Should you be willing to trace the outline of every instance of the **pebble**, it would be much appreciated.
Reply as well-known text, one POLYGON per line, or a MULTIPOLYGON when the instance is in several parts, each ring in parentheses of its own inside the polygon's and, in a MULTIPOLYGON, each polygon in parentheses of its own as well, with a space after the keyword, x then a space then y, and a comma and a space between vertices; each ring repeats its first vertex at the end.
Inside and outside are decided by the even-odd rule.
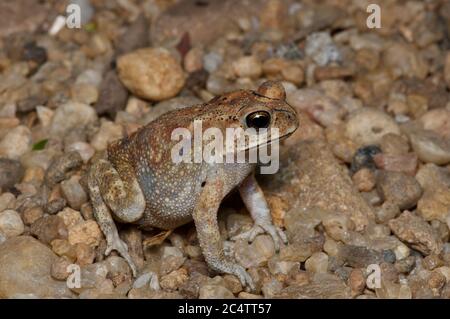
POLYGON ((117 63, 120 80, 132 93, 141 98, 157 101, 164 100, 173 97, 178 94, 185 84, 185 77, 182 68, 169 51, 163 48, 147 48, 140 49, 122 56, 118 59, 117 63))
POLYGON ((279 298, 300 299, 343 299, 350 298, 351 294, 351 290, 340 278, 335 275, 327 274, 318 274, 312 278, 311 282, 304 285, 292 285, 282 290, 278 296, 279 298))
POLYGON ((266 265, 269 259, 275 254, 275 250, 274 246, 273 241, 270 236, 265 235, 261 235, 256 237, 252 244, 249 244, 245 241, 241 240, 237 241, 234 248, 236 261, 245 268, 256 267, 266 265))
POLYGON ((20 125, 14 128, 7 133, 0 142, 0 156, 5 157, 9 159, 16 160, 18 159, 28 151, 30 150, 31 138, 31 132, 28 127, 20 125))
POLYGON ((111 116, 115 116, 117 112, 125 108, 128 97, 128 92, 124 85, 122 84, 116 71, 117 70, 109 70, 104 76, 101 84, 99 90, 99 95, 98 100, 95 106, 96 114, 102 115, 106 113, 111 116))
POLYGON ((318 32, 312 34, 307 37, 305 47, 305 51, 306 55, 310 56, 319 66, 324 66, 332 62, 338 62, 342 59, 342 55, 339 49, 331 37, 327 32, 318 32))
POLYGON ((424 79, 428 72, 428 67, 427 63, 423 57, 413 45, 398 42, 394 42, 382 53, 382 60, 385 66, 390 69, 394 76, 399 77, 404 76, 413 78, 424 79))
POLYGON ((327 273, 328 269, 328 255, 322 252, 317 252, 312 255, 305 263, 305 267, 306 271, 314 273, 327 273))
POLYGON ((387 155, 389 154, 378 154, 373 157, 375 163, 378 169, 382 169, 387 171, 398 172, 402 172, 409 175, 414 176, 416 172, 418 164, 418 156, 414 153, 409 153, 402 155, 387 155))
POLYGON ((377 177, 377 189, 378 193, 383 200, 396 204, 402 210, 411 208, 415 206, 422 195, 423 191, 420 185, 414 177, 399 172, 385 171, 380 171, 377 177))
POLYGON ((13 237, 21 235, 24 231, 24 224, 20 216, 16 211, 12 210, 6 210, 0 213, 0 231, 6 238, 13 237))
POLYGON ((226 288, 222 286, 218 285, 206 284, 207 285, 202 285, 199 290, 199 299, 233 299, 235 298, 232 292, 226 288))
POLYGON ((15 196, 11 193, 7 192, 3 192, 5 193, 0 194, 0 212, 5 211, 3 210, 11 209, 15 207, 16 200, 15 196))
POLYGON ((434 229, 420 217, 419 217, 408 211, 404 211, 398 218, 389 221, 389 226, 394 234, 401 240, 406 242, 413 248, 421 252, 426 255, 433 253, 438 254, 442 249, 442 243, 434 229))
POLYGON ((108 121, 104 121, 101 125, 99 130, 93 137, 91 141, 91 145, 93 146, 96 151, 101 151, 106 150, 108 144, 123 137, 123 129, 121 125, 108 121))
POLYGON ((66 207, 56 215, 61 218, 68 229, 84 221, 82 216, 81 216, 80 212, 68 207, 66 207))
POLYGON ((262 66, 260 62, 257 57, 253 56, 245 56, 240 58, 233 62, 232 67, 234 72, 237 77, 245 78, 249 78, 256 79, 260 77, 262 73, 262 66))
POLYGON ((56 261, 52 263, 50 273, 53 278, 57 280, 64 281, 69 277, 71 273, 68 271, 68 267, 72 264, 71 263, 70 261, 64 258, 60 258, 56 260, 56 261))
POLYGON ((84 142, 74 142, 66 147, 65 151, 67 152, 71 152, 75 151, 79 153, 84 163, 87 163, 93 157, 95 153, 95 149, 89 144, 84 142))
MULTIPOLYGON (((19 161, 11 159, 4 158, 0 158, 0 189, 4 189, 4 190, 12 188, 15 184, 20 182, 24 174, 24 169, 22 165, 19 161)), ((1 204, 0 207, 1 209, 1 204)))
POLYGON ((69 102, 58 107, 55 112, 50 125, 50 134, 57 136, 63 136, 77 127, 84 127, 89 124, 93 123, 97 120, 97 116, 95 110, 88 105, 82 103, 74 102, 69 102))
POLYGON ((294 91, 287 95, 287 102, 297 110, 306 112, 310 116, 317 122, 323 126, 327 127, 341 123, 341 119, 345 114, 345 110, 341 107, 337 101, 327 96, 320 90, 309 88, 294 91))
POLYGON ((80 210, 81 207, 88 199, 87 195, 82 186, 81 186, 77 177, 74 176, 69 179, 61 182, 61 190, 63 195, 70 207, 76 210, 80 210))
POLYGON ((131 270, 128 264, 124 258, 117 256, 109 256, 104 262, 108 272, 108 279, 112 280, 115 287, 126 281, 130 281, 132 277, 131 270))
POLYGON ((13 237, 0 246, 0 298, 9 298, 17 294, 33 294, 40 298, 72 298, 74 296, 67 287, 66 283, 54 280, 50 274, 52 264, 57 260, 57 256, 46 246, 34 238, 27 236, 13 237))
POLYGON ((429 221, 434 220, 438 220, 446 224, 450 222, 450 188, 438 187, 432 190, 426 190, 424 194, 420 199, 417 205, 417 211, 425 220, 429 221))
POLYGON ((90 220, 79 223, 72 227, 68 229, 68 240, 71 245, 75 245, 79 243, 84 243, 94 247, 98 246, 102 237, 101 231, 98 225, 95 221, 90 220))
POLYGON ((367 107, 356 111, 351 114, 346 124, 346 133, 348 137, 360 146, 374 145, 379 145, 384 135, 389 133, 400 134, 400 129, 395 121, 385 113, 373 108, 367 108, 367 107))
POLYGON ((182 266, 186 259, 183 254, 183 253, 179 248, 175 247, 166 246, 162 248, 161 257, 161 269, 163 274, 167 274, 173 271, 178 269, 182 266))
POLYGON ((39 239, 43 243, 49 244, 55 239, 66 239, 68 234, 67 233, 67 229, 64 223, 63 219, 58 216, 44 216, 33 223, 30 228, 30 232, 39 239))
POLYGON ((351 289, 354 295, 357 295, 362 294, 366 286, 366 279, 362 270, 360 269, 353 269, 350 274, 348 282, 349 286, 351 289))
POLYGON ((429 130, 433 131, 438 134, 444 138, 450 138, 450 109, 442 107, 441 108, 433 109, 427 112, 422 116, 420 117, 419 121, 422 125, 425 130, 429 130))
POLYGON ((352 178, 353 182, 357 188, 360 192, 368 192, 372 190, 375 187, 376 181, 374 173, 369 169, 367 168, 363 168, 359 170, 352 176, 352 178))
POLYGON ((439 165, 444 165, 450 163, 450 140, 446 140, 437 134, 432 131, 422 130, 418 130, 410 133, 409 136, 412 147, 418 156, 420 160, 426 163, 433 163, 439 165))
POLYGON ((188 275, 187 271, 185 268, 181 268, 173 271, 168 274, 161 277, 161 281, 160 282, 161 288, 168 290, 175 290, 177 289, 187 282, 189 278, 188 275))
POLYGON ((81 266, 85 266, 93 263, 96 256, 96 254, 94 248, 88 245, 83 243, 80 243, 75 246, 76 256, 76 263, 81 266))

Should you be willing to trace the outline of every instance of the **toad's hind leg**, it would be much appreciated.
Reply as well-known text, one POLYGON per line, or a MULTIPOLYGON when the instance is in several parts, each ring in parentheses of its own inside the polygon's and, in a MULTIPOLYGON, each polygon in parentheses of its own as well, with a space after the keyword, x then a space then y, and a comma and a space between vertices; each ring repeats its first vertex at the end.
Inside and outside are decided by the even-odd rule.
POLYGON ((137 182, 132 176, 135 176, 130 172, 119 175, 119 173, 107 160, 100 160, 92 165, 89 172, 88 181, 89 191, 94 211, 95 217, 107 240, 107 248, 105 254, 108 255, 113 250, 118 251, 120 255, 126 259, 130 266, 135 277, 137 273, 136 267, 129 254, 127 246, 120 238, 115 224, 110 212, 111 209, 115 217, 121 221, 130 223, 139 220, 143 215, 145 208, 145 200, 137 182), (125 176, 125 179, 120 177, 125 176))

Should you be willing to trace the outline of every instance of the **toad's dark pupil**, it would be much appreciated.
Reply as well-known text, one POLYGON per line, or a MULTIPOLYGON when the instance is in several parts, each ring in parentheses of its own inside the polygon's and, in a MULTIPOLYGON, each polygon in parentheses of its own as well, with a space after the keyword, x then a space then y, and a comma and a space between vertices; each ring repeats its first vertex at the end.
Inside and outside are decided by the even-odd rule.
POLYGON ((259 129, 266 128, 270 125, 270 114, 267 112, 263 111, 260 111, 249 114, 246 119, 247 126, 250 128, 255 128, 259 129))

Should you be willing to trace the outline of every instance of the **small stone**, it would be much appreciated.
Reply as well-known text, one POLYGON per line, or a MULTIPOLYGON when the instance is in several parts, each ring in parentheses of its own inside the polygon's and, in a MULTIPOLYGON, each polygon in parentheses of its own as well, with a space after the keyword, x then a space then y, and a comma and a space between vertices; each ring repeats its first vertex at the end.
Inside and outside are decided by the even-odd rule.
POLYGON ((279 281, 274 278, 271 279, 263 283, 261 290, 264 296, 264 298, 269 299, 277 297, 283 288, 283 284, 279 281))
POLYGON ((161 277, 161 281, 160 282, 161 288, 169 290, 175 290, 177 289, 187 282, 189 278, 188 275, 187 270, 184 268, 180 268, 180 269, 173 271, 168 274, 161 277))
POLYGON ((343 259, 348 266, 355 268, 365 268, 372 264, 379 264, 384 261, 383 253, 375 250, 360 246, 348 245, 344 245, 340 250, 340 255, 339 257, 343 259))
POLYGON ((47 216, 41 218, 37 220, 32 224, 30 228, 30 232, 34 235, 38 237, 38 239, 44 243, 49 244, 56 239, 67 239, 67 229, 64 223, 63 219, 57 216, 47 216))
POLYGON ((24 175, 24 169, 20 162, 12 159, 0 158, 0 189, 4 189, 4 190, 12 188, 16 184, 20 182, 24 175))
POLYGON ((430 130, 436 133, 444 138, 450 138, 450 109, 443 107, 431 110, 424 114, 419 120, 425 130, 430 130))
POLYGON ((79 210, 84 203, 87 202, 87 195, 83 188, 80 184, 77 177, 74 176, 67 180, 61 182, 61 188, 63 195, 67 201, 70 207, 75 210, 79 210))
POLYGON ((87 125, 96 121, 97 117, 96 113, 94 109, 88 105, 81 103, 73 102, 69 102, 58 107, 55 112, 50 126, 50 134, 57 136, 64 136, 68 132, 69 132, 77 127, 83 127, 87 125))
POLYGON ((223 277, 224 283, 225 286, 234 294, 240 293, 243 289, 242 285, 240 281, 236 276, 227 274, 223 277))
POLYGON ((282 290, 278 296, 279 298, 300 299, 347 299, 351 297, 351 290, 340 278, 335 275, 327 274, 317 274, 309 283, 302 285, 292 285, 282 290))
POLYGON ((437 187, 433 190, 426 190, 424 194, 417 204, 417 210, 424 219, 428 221, 434 220, 438 220, 444 223, 449 223, 450 219, 450 189, 443 187, 437 187))
POLYGON ((414 176, 416 172, 418 164, 418 156, 414 153, 410 153, 403 155, 396 155, 378 154, 373 157, 374 161, 376 165, 379 169, 383 169, 387 171, 402 172, 409 175, 414 176))
POLYGON ((352 290, 352 292, 356 295, 362 294, 365 288, 366 284, 366 279, 362 270, 360 269, 353 269, 350 274, 349 279, 349 285, 352 290))
POLYGON ((161 269, 163 274, 167 274, 171 272, 180 268, 183 264, 186 259, 183 255, 183 253, 179 248, 175 247, 166 246, 162 248, 161 263, 161 269))
MULTIPOLYGON (((11 209, 15 207, 16 200, 15 196, 11 193, 5 192, 0 195, 0 212, 5 211, 3 210, 11 209)), ((0 187, 1 189, 1 185, 0 187)))
POLYGON ((95 149, 89 144, 84 142, 74 142, 66 147, 66 152, 71 152, 75 151, 79 153, 84 163, 87 163, 93 157, 95 153, 95 149))
POLYGON ((366 107, 351 113, 346 125, 346 133, 348 137, 361 146, 364 146, 374 144, 380 144, 384 135, 389 133, 400 134, 400 130, 397 124, 390 116, 383 112, 373 108, 368 108, 366 107))
POLYGON ((112 280, 115 287, 126 281, 130 281, 132 277, 131 270, 128 264, 124 258, 117 256, 110 256, 105 260, 104 264, 106 265, 108 272, 108 278, 112 280))
POLYGON ((424 165, 420 167, 416 175, 416 179, 421 185, 423 189, 427 191, 429 190, 433 190, 437 188, 450 188, 450 171, 444 167, 440 167, 434 164, 430 163, 424 165))
POLYGON ((50 274, 52 265, 58 258, 49 248, 32 237, 24 236, 11 238, 0 246, 0 298, 9 298, 17 294, 33 294, 40 298, 70 298, 74 296, 68 288, 65 282, 60 282, 52 279, 50 274))
POLYGON ((6 210, 2 212, 0 212, 0 233, 1 233, 8 238, 17 236, 21 235, 24 231, 24 225, 20 216, 16 211, 12 210, 6 210))
POLYGON ((53 262, 51 266, 51 271, 50 273, 53 278, 57 280, 64 281, 68 278, 71 273, 68 271, 68 267, 72 264, 71 263, 70 261, 64 258, 60 258, 53 262))
POLYGON ((439 290, 443 288, 446 283, 446 278, 441 272, 437 271, 433 271, 430 276, 428 280, 428 284, 431 289, 439 290))
POLYGON ((443 266, 444 264, 443 260, 438 256, 440 255, 432 254, 427 256, 422 260, 423 267, 428 270, 434 270, 435 268, 443 266))
POLYGON ((288 275, 291 270, 295 269, 299 269, 300 265, 300 263, 291 261, 278 260, 278 258, 272 258, 268 263, 269 271, 270 269, 271 274, 276 275, 280 275, 278 274, 284 275, 288 275))
POLYGON ((56 215, 63 219, 63 221, 65 225, 68 229, 84 221, 80 213, 80 212, 77 211, 68 207, 66 207, 56 215))
POLYGON ((11 159, 18 159, 28 151, 30 150, 31 138, 31 133, 28 127, 24 126, 17 126, 8 132, 3 138, 0 142, 0 156, 5 157, 11 159))
POLYGON ((113 123, 114 122, 104 121, 101 125, 100 130, 94 136, 92 139, 91 144, 97 151, 101 151, 105 150, 110 142, 123 138, 123 129, 121 125, 113 123))
POLYGON ((305 77, 304 73, 304 69, 300 66, 295 64, 289 64, 287 65, 281 69, 281 74, 284 80, 299 86, 304 82, 305 77))
POLYGON ((51 244, 52 250, 59 256, 63 257, 63 256, 69 260, 74 262, 75 261, 77 256, 76 247, 72 245, 65 239, 56 239, 51 242, 51 244))
POLYGON ((264 298, 260 295, 253 294, 245 292, 240 292, 238 296, 239 299, 262 299, 264 298))
POLYGON ((381 171, 377 177, 377 189, 379 194, 384 201, 389 201, 399 206, 401 210, 410 208, 416 205, 422 194, 422 188, 415 178, 402 173, 397 172, 381 171))
POLYGON ((82 103, 87 105, 91 105, 97 102, 99 96, 99 92, 97 88, 96 87, 89 84, 80 83, 78 84, 74 84, 71 88, 71 97, 74 102, 77 102, 82 103))
POLYGON ((333 41, 330 35, 326 32, 319 32, 311 34, 307 37, 305 47, 305 51, 306 55, 310 56, 319 66, 324 66, 331 62, 339 62, 342 58, 341 53, 339 49, 333 41))
POLYGON ((80 243, 75 246, 76 256, 76 260, 77 264, 81 266, 85 266, 93 263, 96 255, 93 247, 83 243, 80 243))
POLYGON ((265 235, 261 235, 256 237, 256 238, 251 245, 246 242, 241 240, 237 241, 234 248, 236 261, 245 268, 256 267, 265 265, 270 258, 275 254, 275 250, 274 246, 273 241, 270 236, 265 235))
POLYGON ((98 100, 95 106, 95 109, 99 115, 107 113, 111 116, 115 116, 117 112, 124 109, 129 95, 127 90, 120 80, 118 75, 115 69, 107 71, 104 77, 99 89, 99 95, 98 100))
POLYGON ((377 223, 384 223, 388 221, 397 217, 401 212, 397 204, 390 201, 384 201, 384 203, 375 211, 375 215, 377 223))
POLYGON ((41 125, 44 127, 48 127, 50 124, 54 115, 54 111, 46 107, 42 106, 37 106, 36 109, 37 116, 41 125))
POLYGON ((319 253, 314 253, 305 263, 305 267, 306 271, 314 273, 326 273, 328 270, 328 255, 322 252, 317 252, 319 253))
POLYGON ((47 214, 52 215, 56 214, 57 213, 63 209, 66 205, 66 203, 65 199, 61 198, 57 198, 50 201, 44 206, 44 210, 47 214))
POLYGON ((71 245, 75 245, 79 243, 84 243, 94 247, 98 246, 102 237, 102 234, 98 225, 95 221, 89 220, 91 221, 85 221, 80 223, 68 229, 68 240, 71 245))
POLYGON ((411 247, 418 250, 426 255, 433 253, 438 254, 442 249, 442 243, 434 229, 420 217, 416 216, 410 212, 405 211, 397 218, 389 221, 389 225, 394 234, 401 240, 411 245, 411 247))
POLYGON ((353 182, 360 192, 368 192, 372 190, 375 187, 376 181, 374 173, 369 169, 367 168, 362 168, 353 175, 352 178, 353 182))
POLYGON ((257 57, 253 56, 245 56, 240 58, 233 62, 232 67, 234 72, 237 77, 245 78, 249 78, 256 79, 260 77, 262 73, 262 66, 260 62, 257 57))
POLYGON ((420 79, 424 79, 428 72, 428 66, 425 60, 415 47, 411 44, 407 44, 398 42, 392 42, 388 48, 384 51, 382 59, 384 64, 390 69, 394 76, 398 77, 402 76, 411 77, 411 78, 416 77, 420 79))
POLYGON ((203 67, 203 59, 204 53, 202 49, 198 47, 195 47, 188 51, 185 57, 184 58, 184 68, 188 73, 192 73, 201 70, 203 67))
POLYGON ((223 286, 217 285, 206 284, 206 285, 201 286, 199 290, 199 299, 234 299, 234 296, 232 292, 223 286))
POLYGON ((446 140, 433 131, 421 130, 417 130, 409 134, 410 140, 412 147, 418 156, 421 161, 428 163, 433 163, 439 165, 444 165, 450 163, 450 140, 446 140))
POLYGON ((305 112, 317 122, 326 127, 340 124, 345 113, 345 110, 333 99, 325 95, 321 90, 309 88, 296 90, 287 95, 287 102, 295 108, 296 110, 305 112))
POLYGON ((163 48, 147 48, 140 49, 122 56, 118 59, 117 63, 120 80, 132 93, 139 97, 152 100, 161 101, 173 97, 178 94, 185 84, 185 77, 182 68, 169 51, 163 48))
POLYGON ((398 135, 393 133, 389 133, 384 135, 381 139, 380 146, 382 153, 390 155, 402 155, 407 154, 410 148, 407 139, 400 135, 398 135))

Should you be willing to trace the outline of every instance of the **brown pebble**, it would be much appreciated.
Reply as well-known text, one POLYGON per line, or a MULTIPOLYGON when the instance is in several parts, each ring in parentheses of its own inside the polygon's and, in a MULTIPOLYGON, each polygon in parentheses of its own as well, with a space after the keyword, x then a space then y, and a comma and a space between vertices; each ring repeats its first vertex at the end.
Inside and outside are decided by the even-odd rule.
POLYGON ((374 173, 370 169, 366 168, 363 168, 359 170, 352 176, 352 179, 356 187, 357 187, 359 191, 363 192, 367 192, 371 191, 374 187, 376 183, 376 181, 374 173))

